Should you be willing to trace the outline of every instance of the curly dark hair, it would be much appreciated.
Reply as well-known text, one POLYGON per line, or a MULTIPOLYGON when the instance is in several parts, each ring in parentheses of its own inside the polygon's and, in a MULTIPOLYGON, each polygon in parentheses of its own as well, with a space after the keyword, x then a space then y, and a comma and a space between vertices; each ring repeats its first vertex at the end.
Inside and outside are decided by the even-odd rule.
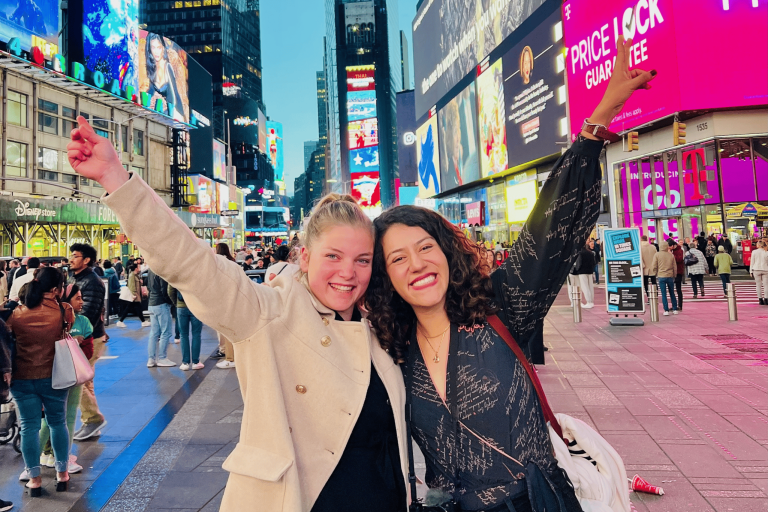
POLYGON ((446 297, 445 308, 451 322, 461 325, 472 325, 484 322, 487 316, 494 312, 491 302, 493 291, 488 264, 485 258, 485 250, 470 240, 457 228, 436 212, 415 206, 399 206, 386 211, 374 221, 376 240, 374 252, 372 277, 366 295, 366 309, 381 346, 391 355, 396 363, 404 363, 407 346, 416 318, 413 309, 395 290, 388 276, 382 244, 383 237, 389 228, 396 224, 422 228, 435 240, 447 259, 450 277, 446 297))

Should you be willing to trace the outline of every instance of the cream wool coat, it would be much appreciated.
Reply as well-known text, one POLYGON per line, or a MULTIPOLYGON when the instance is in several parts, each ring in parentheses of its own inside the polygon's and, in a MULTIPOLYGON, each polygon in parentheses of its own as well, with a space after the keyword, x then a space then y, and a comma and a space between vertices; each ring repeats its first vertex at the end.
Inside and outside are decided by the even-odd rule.
POLYGON ((368 387, 372 362, 387 390, 395 418, 403 477, 408 478, 404 409, 405 389, 400 369, 380 346, 366 320, 359 322, 335 322, 335 313, 321 304, 293 275, 279 276, 268 286, 254 284, 236 263, 217 257, 205 242, 197 238, 140 177, 134 174, 129 181, 103 200, 117 215, 124 230, 145 256, 150 267, 182 293, 189 309, 203 322, 234 342, 237 364, 236 368, 244 403, 244 410, 239 443, 223 465, 230 474, 221 507, 222 511, 308 512, 338 463, 362 409, 368 387), (206 276, 205 285, 201 284, 200 275, 206 276))

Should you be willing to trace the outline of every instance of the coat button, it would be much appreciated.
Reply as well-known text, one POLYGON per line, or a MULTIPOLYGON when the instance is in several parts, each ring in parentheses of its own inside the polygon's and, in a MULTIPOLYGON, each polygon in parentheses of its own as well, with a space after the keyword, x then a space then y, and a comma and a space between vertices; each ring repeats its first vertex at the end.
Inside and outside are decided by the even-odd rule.
POLYGON ((297 385, 295 389, 296 389, 297 392, 301 394, 305 394, 307 390, 307 389, 305 386, 301 385, 297 385))
POLYGON ((325 347, 327 347, 331 345, 331 338, 328 336, 323 336, 321 339, 321 345, 325 347))
POLYGON ((327 326, 329 325, 329 321, 326 317, 322 317, 322 321, 325 326, 327 326))

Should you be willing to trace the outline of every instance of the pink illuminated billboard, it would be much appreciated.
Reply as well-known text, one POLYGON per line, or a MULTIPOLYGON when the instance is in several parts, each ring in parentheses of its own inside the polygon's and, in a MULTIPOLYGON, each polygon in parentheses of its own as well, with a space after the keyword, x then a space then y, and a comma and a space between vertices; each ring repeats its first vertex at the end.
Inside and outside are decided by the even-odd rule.
POLYGON ((629 65, 647 70, 655 69, 659 72, 649 91, 639 91, 627 103, 622 113, 612 121, 611 130, 621 132, 683 110, 723 108, 768 104, 768 3, 745 0, 619 0, 608 2, 600 0, 566 0, 562 8, 564 32, 567 51, 568 88, 572 137, 578 134, 584 119, 590 115, 602 96, 612 73, 616 50, 616 40, 620 34, 633 39, 629 65))

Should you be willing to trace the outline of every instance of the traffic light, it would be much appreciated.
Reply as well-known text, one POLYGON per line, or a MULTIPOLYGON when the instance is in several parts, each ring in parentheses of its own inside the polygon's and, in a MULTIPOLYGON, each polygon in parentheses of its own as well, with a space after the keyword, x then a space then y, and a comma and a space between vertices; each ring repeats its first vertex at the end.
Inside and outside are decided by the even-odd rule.
POLYGON ((673 124, 673 136, 674 146, 686 143, 686 124, 675 121, 673 124))
POLYGON ((639 150, 639 136, 638 132, 629 132, 627 135, 627 146, 625 150, 626 152, 630 152, 639 150))

